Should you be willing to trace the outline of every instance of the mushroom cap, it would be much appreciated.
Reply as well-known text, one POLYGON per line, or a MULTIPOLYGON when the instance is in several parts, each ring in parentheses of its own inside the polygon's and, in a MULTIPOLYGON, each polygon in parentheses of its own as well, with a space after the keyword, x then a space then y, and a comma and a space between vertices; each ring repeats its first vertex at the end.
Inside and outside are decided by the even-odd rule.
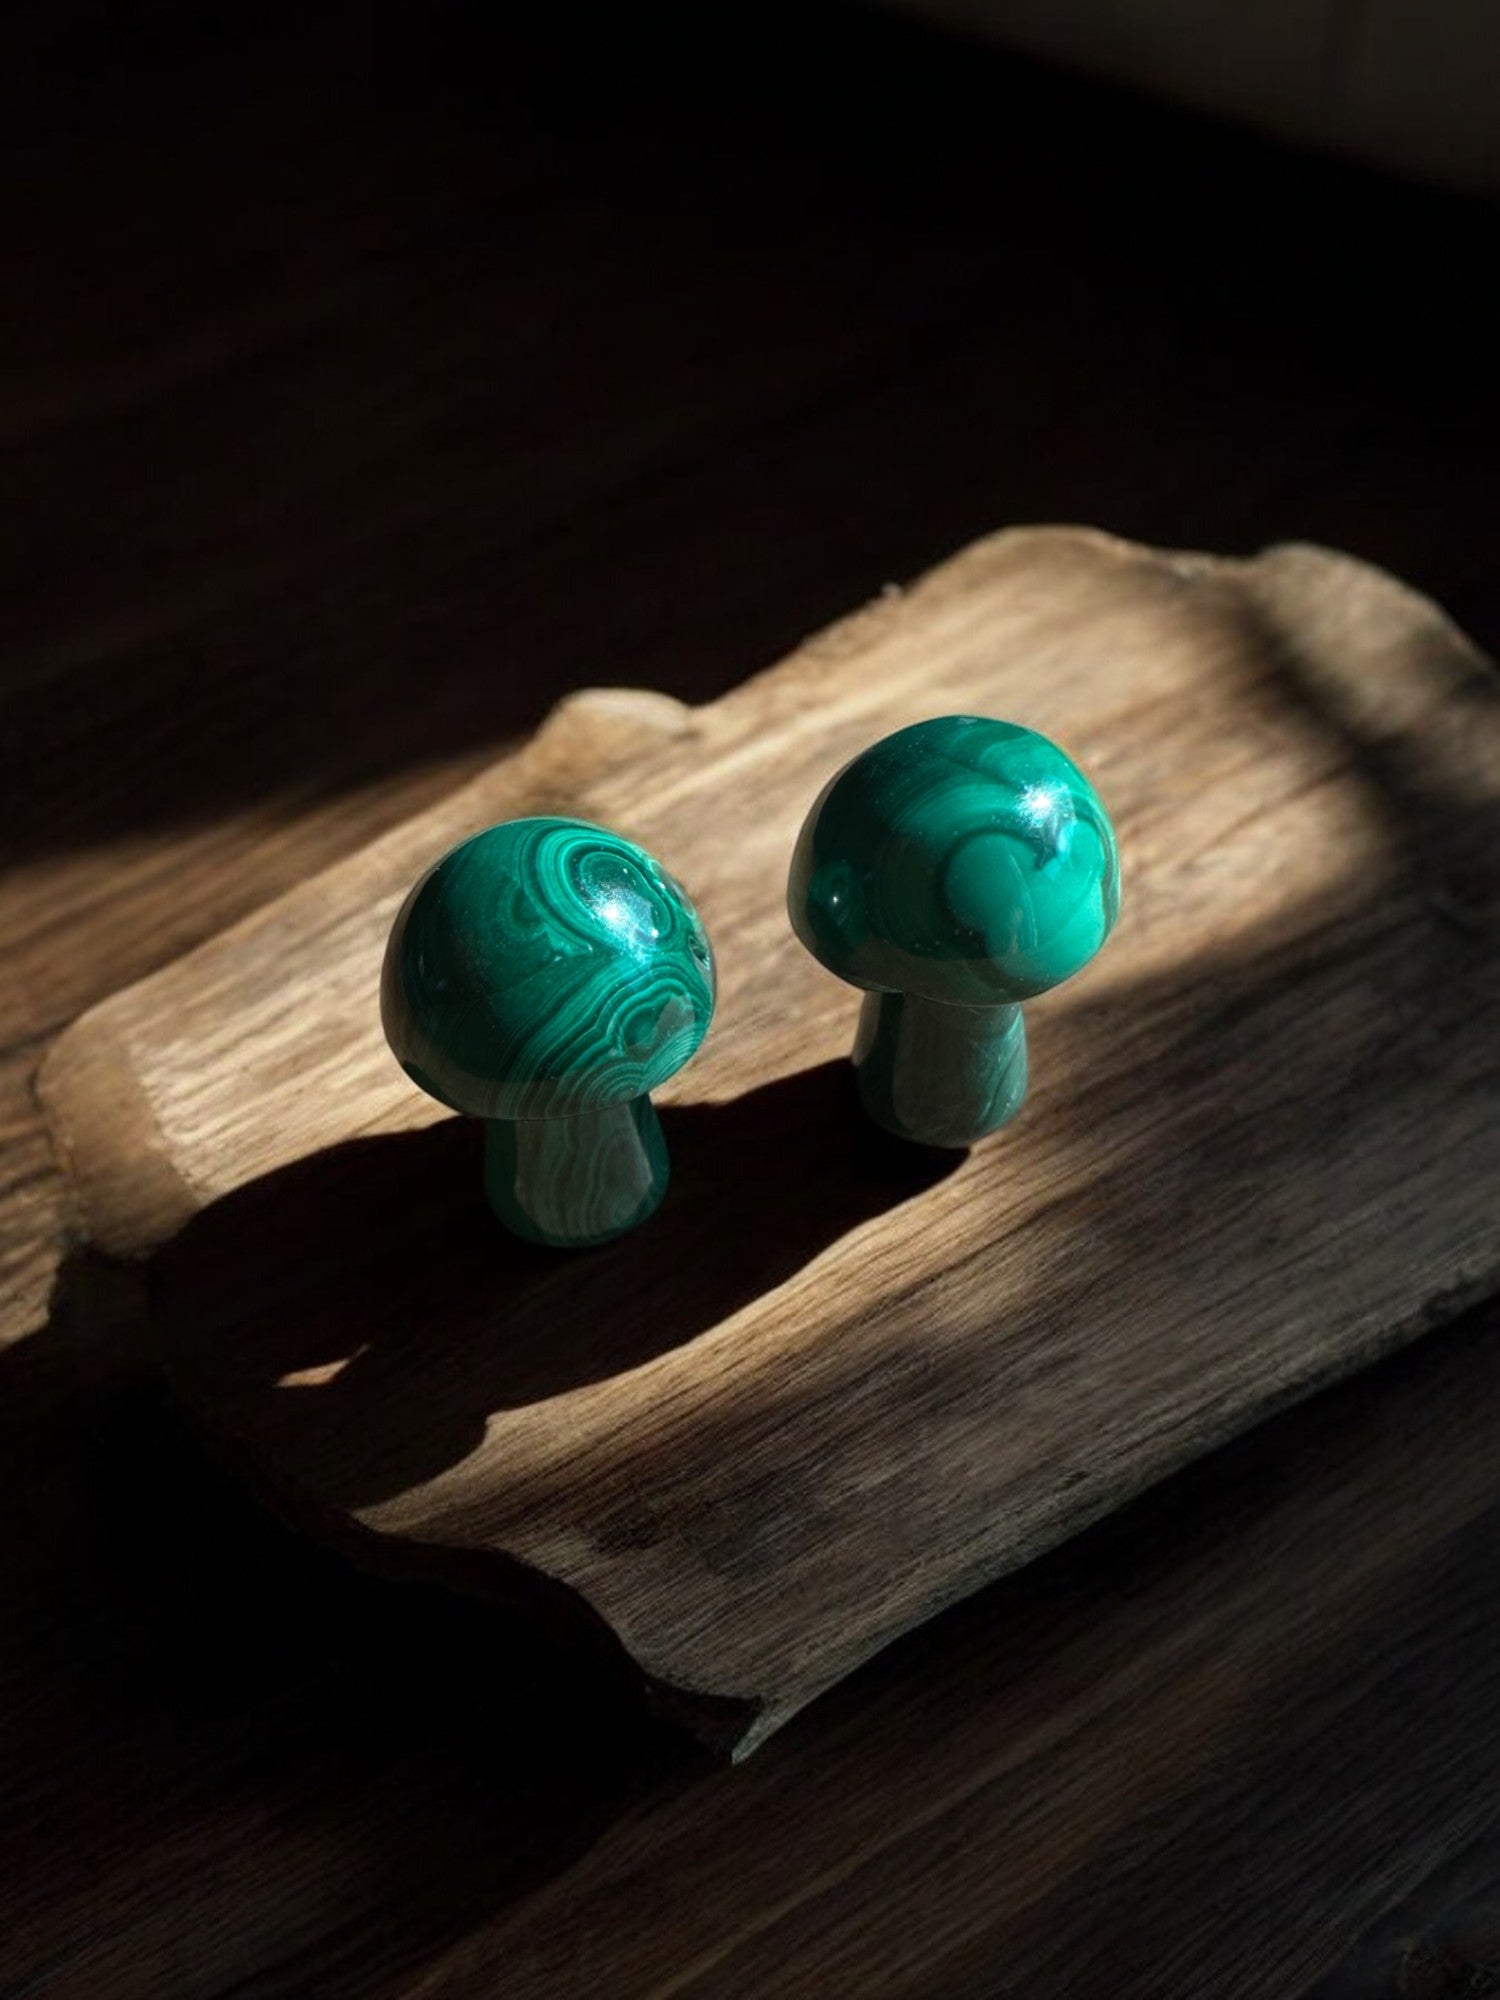
POLYGON ((386 1037, 410 1079, 441 1102, 473 1116, 509 1119, 570 1117, 643 1096, 667 1080, 694 1054, 708 1028, 716 994, 712 952, 697 912, 682 886, 643 849, 605 829, 573 818, 537 817, 503 822, 462 842, 433 865, 412 888, 394 922, 382 969, 381 1008, 386 1037))
POLYGON ((1093 957, 1108 936, 1118 913, 1118 851, 1108 813, 1081 770, 1047 738, 1017 725, 971 716, 949 716, 915 724, 878 741, 834 776, 808 813, 794 853, 787 896, 791 922, 801 940, 825 967, 856 987, 966 1005, 997 1005, 1030 999, 1069 978, 1093 957))

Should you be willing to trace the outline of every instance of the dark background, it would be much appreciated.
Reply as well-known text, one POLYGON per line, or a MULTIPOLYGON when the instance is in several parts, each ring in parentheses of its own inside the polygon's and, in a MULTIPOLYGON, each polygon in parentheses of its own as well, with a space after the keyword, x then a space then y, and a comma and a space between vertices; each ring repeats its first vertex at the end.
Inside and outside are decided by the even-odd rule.
MULTIPOLYGON (((1011 1930, 911 1993, 990 1992, 1028 1950, 1033 1992, 1180 1993, 1203 1952, 1205 1991, 1363 1999, 1399 1989, 1389 1967, 1424 1923, 1464 1978, 1498 1901, 1495 1511, 1477 1498, 1494 1438, 1494 1326, 1472 1322, 1275 1425, 899 1649, 790 1728, 728 1792, 618 1687, 481 1606, 366 1580, 272 1524, 181 1428, 142 1358, 139 1280, 71 1249, 67 1199, 29 1093, 37 1055, 65 1020, 434 797, 582 683, 618 680, 709 698, 890 582, 1007 522, 1081 520, 1153 542, 1236 552, 1299 536, 1348 548, 1432 591, 1491 650, 1500 645, 1500 218, 1493 207, 1320 158, 854 6, 539 8, 519 27, 484 5, 114 7, 33 0, 6 27, 2 421, 9 491, 0 752, 7 878, 0 890, 0 1290, 0 1993, 395 1995, 434 1957, 522 1900, 569 1869, 628 1810, 713 1861, 715 1829, 734 1814, 922 1813, 929 1732, 982 1755, 988 1691, 1057 1656, 1104 1674, 1124 1604, 1176 1627, 1227 1577, 1264 1607, 1267 1546, 1283 1568, 1257 1643, 1310 1693, 1208 1774, 1191 1692, 1163 1684, 1156 1742, 1178 1760, 1169 1803, 1145 1791, 1130 1855, 1054 1883, 1027 1943, 1011 1930), (1370 1563, 1373 1627, 1323 1599, 1370 1563), (893 1777, 885 1801, 856 1790, 878 1744, 893 1777), (1373 1557, 1366 1527, 1389 1504, 1395 1522, 1373 1557)), ((1204 1681, 1244 1671, 1234 1612, 1206 1624, 1204 1681)), ((885 1893, 921 1957, 938 1919, 885 1893)), ((505 1991, 504 1946, 474 1988, 505 1991)))
POLYGON ((4 795, 23 846, 68 845, 284 794, 327 794, 422 760, 496 745, 581 681, 633 681, 702 699, 770 660, 808 631, 978 534, 1013 521, 1079 520, 1166 544, 1239 552, 1295 536, 1343 545, 1435 592, 1482 640, 1497 638, 1497 227, 1493 208, 1309 158, 872 10, 832 7, 539 8, 522 27, 484 6, 87 8, 38 0, 10 75, 5 421, 17 494, 4 795))

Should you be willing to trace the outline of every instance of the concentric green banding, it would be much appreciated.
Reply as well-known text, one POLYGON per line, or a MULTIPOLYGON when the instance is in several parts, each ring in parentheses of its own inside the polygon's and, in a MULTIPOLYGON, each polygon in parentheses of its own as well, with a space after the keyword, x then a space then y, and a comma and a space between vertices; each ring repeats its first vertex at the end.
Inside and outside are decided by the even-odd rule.
POLYGON ((660 1123, 649 1098, 642 1097, 592 1113, 564 1119, 492 1120, 486 1124, 485 1189, 492 1210, 515 1234, 546 1247, 583 1249, 607 1242, 645 1222, 661 1203, 669 1181, 669 1162, 660 1123))
POLYGON ((487 1118, 566 1118, 644 1097, 690 1059, 708 1029, 716 985, 711 950, 697 913, 682 886, 644 850, 608 830, 574 819, 539 817, 507 821, 469 839, 442 858, 414 887, 393 925, 382 975, 382 1014, 387 1038, 406 1071, 421 1088, 459 1111, 487 1118))
POLYGON ((828 968, 855 986, 972 1007, 1024 1001, 1064 981, 1086 964, 1105 941, 1119 913, 1118 849, 1108 814, 1086 776, 1054 743, 1024 727, 978 717, 954 716, 913 724, 872 746, 833 778, 807 816, 793 860, 787 900, 792 923, 804 943, 828 968))

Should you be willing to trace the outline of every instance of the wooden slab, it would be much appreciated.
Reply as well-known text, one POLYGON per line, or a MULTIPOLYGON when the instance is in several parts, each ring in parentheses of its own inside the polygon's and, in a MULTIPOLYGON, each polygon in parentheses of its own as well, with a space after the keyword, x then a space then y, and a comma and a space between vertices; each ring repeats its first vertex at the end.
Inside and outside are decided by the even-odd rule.
POLYGON ((1003 533, 817 638, 785 663, 702 711, 634 693, 579 696, 525 749, 434 810, 78 1021, 53 1049, 40 1085, 92 1236, 112 1251, 142 1254, 180 1231, 154 1272, 163 1355, 182 1396, 289 1509, 368 1553, 498 1588, 541 1577, 560 1608, 613 1633, 657 1688, 684 1696, 703 1729, 742 1751, 897 1633, 1048 1546, 1255 1418, 1445 1319, 1500 1281, 1500 682, 1433 605, 1350 558, 1293 546, 1241 563, 1153 553, 1079 530, 1003 533), (559 1258, 506 1241, 480 1206, 474 1132, 408 1087, 381 1043, 375 995, 384 933, 412 875, 449 842, 497 817, 546 807, 580 811, 645 842, 689 883, 717 944, 721 1010, 704 1052, 662 1097, 676 1180, 660 1217, 609 1251, 559 1258), (1088 973, 1030 1009, 1033 1091, 1019 1123, 962 1160, 879 1144, 854 1115, 846 1061, 856 1002, 791 940, 781 898, 800 816, 830 770, 880 733, 921 716, 963 708, 1008 716, 1055 735, 1095 777, 1121 832, 1125 903, 1118 933, 1088 973))

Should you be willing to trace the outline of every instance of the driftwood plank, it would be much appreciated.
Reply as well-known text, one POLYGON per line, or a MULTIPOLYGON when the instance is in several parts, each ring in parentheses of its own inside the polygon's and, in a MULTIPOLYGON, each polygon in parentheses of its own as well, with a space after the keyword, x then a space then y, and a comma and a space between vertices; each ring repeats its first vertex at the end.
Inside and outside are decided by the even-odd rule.
POLYGON ((375 1553, 500 1584, 523 1566, 595 1613, 657 1684, 689 1694, 703 1722, 742 1750, 895 1634, 1049 1545, 1258 1416, 1446 1318, 1500 1277, 1500 972, 1493 929, 1500 820, 1500 707, 1494 675, 1432 605, 1349 558, 1293 547, 1242 564, 1152 553, 1076 530, 995 536, 706 710, 635 696, 579 698, 522 752, 435 809, 75 1024, 49 1059, 41 1088, 97 1241, 139 1253, 182 1231, 157 1272, 162 1349, 181 1394, 291 1507, 375 1553), (381 1044, 374 995, 383 934, 412 874, 449 841, 497 816, 550 806, 584 812, 644 842, 688 882, 715 939, 724 980, 719 1020, 699 1059, 664 1096, 677 1181, 656 1222, 603 1254, 557 1260, 500 1240, 479 1203, 471 1133, 409 1089, 381 1044), (1091 971, 1030 1011, 1035 1085, 1022 1120, 960 1161, 917 1158, 872 1142, 845 1089, 853 998, 793 944, 781 900, 797 822, 828 771, 887 728, 955 708, 1006 715, 1055 735, 1096 778, 1120 831, 1126 896, 1120 931, 1091 971))

